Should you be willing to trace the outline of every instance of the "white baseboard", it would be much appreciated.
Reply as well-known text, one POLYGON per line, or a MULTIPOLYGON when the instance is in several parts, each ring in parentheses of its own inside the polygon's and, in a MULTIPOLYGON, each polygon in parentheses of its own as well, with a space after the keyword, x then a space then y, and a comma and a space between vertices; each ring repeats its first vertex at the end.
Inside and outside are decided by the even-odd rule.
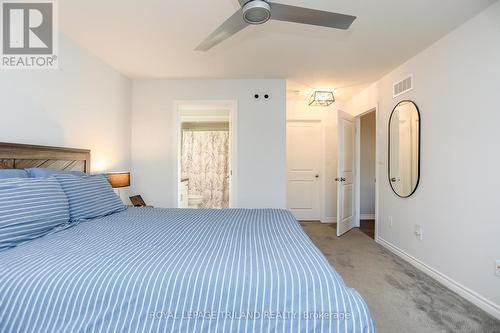
POLYGON ((337 222, 337 218, 335 217, 328 217, 321 219, 321 223, 328 224, 333 224, 337 222))
POLYGON ((500 320, 500 305, 498 305, 466 287, 414 257, 404 251, 391 243, 377 236, 376 242, 403 259, 428 275, 435 279, 442 284, 485 311, 500 320))
POLYGON ((374 212, 373 214, 360 214, 360 220, 375 220, 376 216, 374 212))

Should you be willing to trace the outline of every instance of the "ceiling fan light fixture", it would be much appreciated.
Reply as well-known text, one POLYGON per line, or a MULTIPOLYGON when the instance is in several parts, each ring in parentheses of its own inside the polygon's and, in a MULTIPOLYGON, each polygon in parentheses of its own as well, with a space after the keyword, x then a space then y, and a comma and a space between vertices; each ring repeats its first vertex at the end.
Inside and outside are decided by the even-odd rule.
POLYGON ((270 5, 266 2, 261 0, 254 0, 247 3, 243 8, 243 18, 246 23, 256 25, 266 23, 271 17, 271 9, 270 5))

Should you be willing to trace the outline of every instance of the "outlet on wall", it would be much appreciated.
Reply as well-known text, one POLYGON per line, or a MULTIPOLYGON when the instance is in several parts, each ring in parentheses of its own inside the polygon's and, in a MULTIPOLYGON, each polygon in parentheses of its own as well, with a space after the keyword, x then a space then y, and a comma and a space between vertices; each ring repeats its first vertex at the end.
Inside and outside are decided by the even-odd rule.
POLYGON ((388 224, 389 228, 392 228, 393 224, 393 218, 392 216, 388 216, 388 224))
POLYGON ((495 266, 496 268, 495 273, 497 277, 500 277, 500 260, 496 260, 496 264, 495 266))
POLYGON ((421 225, 417 224, 415 226, 414 233, 417 238, 417 239, 422 240, 423 240, 422 227, 421 225))

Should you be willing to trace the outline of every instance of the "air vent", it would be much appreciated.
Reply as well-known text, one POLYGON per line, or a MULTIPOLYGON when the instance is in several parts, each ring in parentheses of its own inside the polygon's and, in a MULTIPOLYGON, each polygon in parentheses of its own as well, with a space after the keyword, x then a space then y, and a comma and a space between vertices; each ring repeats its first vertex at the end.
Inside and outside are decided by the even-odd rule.
POLYGON ((393 97, 395 98, 413 89, 413 75, 411 75, 406 78, 394 84, 393 89, 393 97))

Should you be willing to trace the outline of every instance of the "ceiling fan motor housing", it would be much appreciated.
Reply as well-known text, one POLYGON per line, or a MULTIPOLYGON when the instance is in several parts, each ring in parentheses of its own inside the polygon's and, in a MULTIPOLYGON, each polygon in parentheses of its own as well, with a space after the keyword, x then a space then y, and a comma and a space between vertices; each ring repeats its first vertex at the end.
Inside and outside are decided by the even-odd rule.
POLYGON ((254 0, 246 3, 243 8, 243 18, 247 23, 252 24, 262 24, 268 21, 271 17, 271 8, 269 4, 265 1, 259 0, 254 0))
POLYGON ((217 45, 250 25, 257 25, 265 23, 271 19, 279 21, 290 22, 332 28, 345 30, 349 28, 356 18, 355 16, 300 7, 288 5, 261 0, 238 0, 241 8, 229 18, 205 39, 195 50, 206 51, 217 45))

